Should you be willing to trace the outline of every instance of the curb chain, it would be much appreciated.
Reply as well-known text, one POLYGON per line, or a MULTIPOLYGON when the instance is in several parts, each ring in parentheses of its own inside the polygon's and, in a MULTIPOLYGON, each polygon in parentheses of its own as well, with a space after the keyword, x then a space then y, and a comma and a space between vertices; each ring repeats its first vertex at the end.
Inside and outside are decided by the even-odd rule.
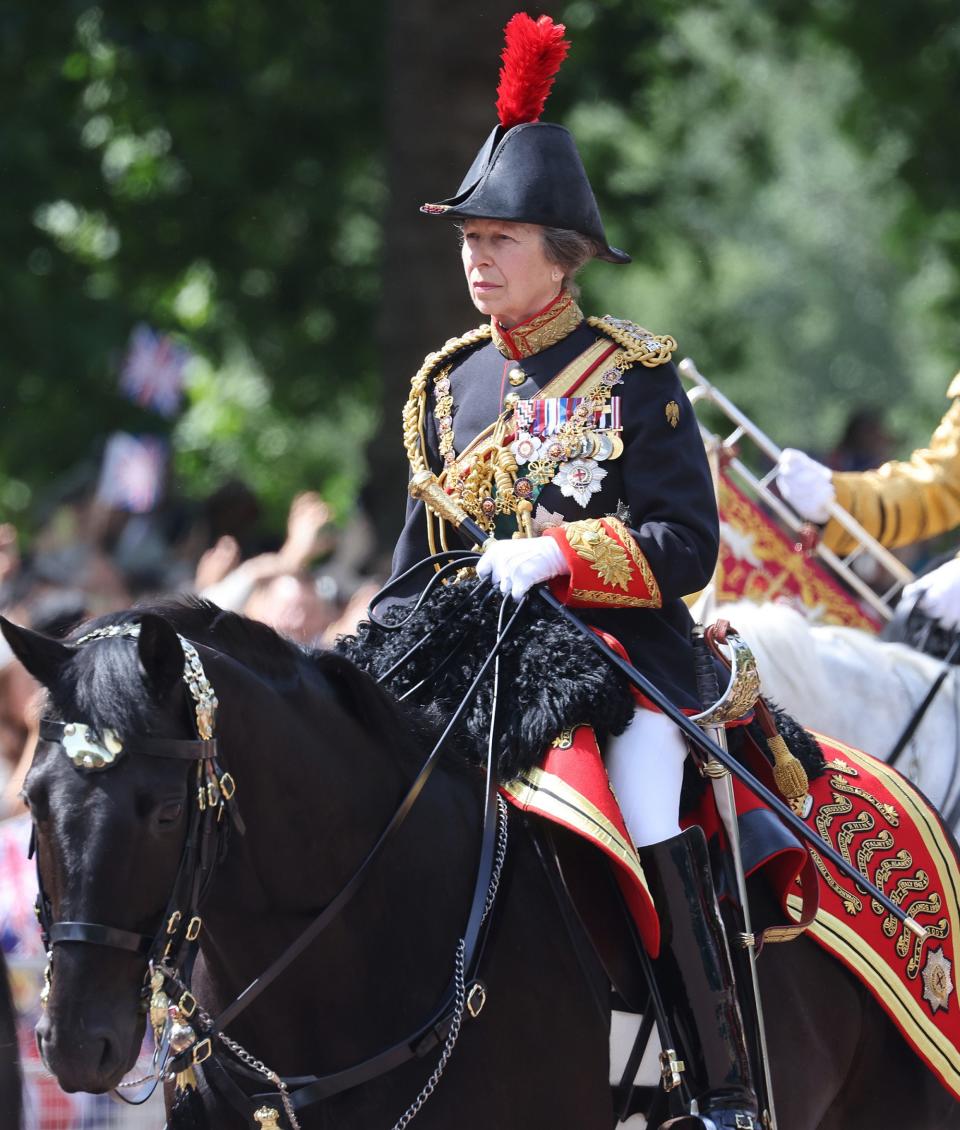
MULTIPOLYGON (((433 1093, 448 1063, 458 1039, 466 1006, 465 941, 461 938, 458 943, 455 960, 455 985, 454 1010, 449 1031, 437 1064, 421 1091, 391 1130, 403 1130, 418 1113, 433 1093)), ((217 1037, 233 1055, 253 1070, 261 1074, 277 1087, 291 1130, 301 1130, 286 1085, 280 1076, 223 1032, 218 1032, 217 1037)), ((498 836, 495 860, 485 902, 482 921, 486 919, 494 904, 498 890, 508 844, 508 808, 502 796, 497 796, 498 836)), ((160 963, 157 968, 174 984, 184 992, 189 989, 176 971, 160 963)), ((204 1026, 212 1025, 214 1019, 198 1002, 195 1013, 204 1026)))

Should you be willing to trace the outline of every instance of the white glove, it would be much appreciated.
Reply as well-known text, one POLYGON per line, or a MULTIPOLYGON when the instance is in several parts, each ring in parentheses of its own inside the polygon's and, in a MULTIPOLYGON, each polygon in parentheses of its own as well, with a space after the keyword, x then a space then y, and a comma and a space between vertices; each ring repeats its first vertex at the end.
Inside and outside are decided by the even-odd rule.
POLYGON ((919 596, 919 607, 950 630, 960 626, 960 558, 954 558, 912 582, 903 588, 903 598, 910 599, 919 596))
POLYGON ((493 541, 486 549, 476 567, 478 576, 489 579, 492 584, 498 586, 503 594, 518 599, 534 585, 560 575, 568 574, 570 570, 556 541, 548 536, 493 541))
POLYGON ((832 471, 797 449, 785 448, 781 453, 778 463, 776 482, 782 496, 801 516, 812 522, 823 523, 829 519, 829 506, 837 497, 832 482, 832 471))

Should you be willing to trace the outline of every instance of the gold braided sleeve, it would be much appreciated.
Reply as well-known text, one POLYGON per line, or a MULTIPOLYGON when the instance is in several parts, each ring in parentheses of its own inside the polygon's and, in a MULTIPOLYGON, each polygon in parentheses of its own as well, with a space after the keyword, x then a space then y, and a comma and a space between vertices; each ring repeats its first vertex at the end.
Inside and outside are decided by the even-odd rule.
MULTIPOLYGON (((834 473, 833 480, 837 501, 873 536, 888 548, 895 548, 946 532, 960 526, 960 398, 953 403, 934 432, 928 448, 915 450, 908 461, 891 461, 878 469, 859 473, 834 473)), ((823 542, 836 553, 849 553, 856 544, 837 522, 830 520, 823 533, 823 542)))

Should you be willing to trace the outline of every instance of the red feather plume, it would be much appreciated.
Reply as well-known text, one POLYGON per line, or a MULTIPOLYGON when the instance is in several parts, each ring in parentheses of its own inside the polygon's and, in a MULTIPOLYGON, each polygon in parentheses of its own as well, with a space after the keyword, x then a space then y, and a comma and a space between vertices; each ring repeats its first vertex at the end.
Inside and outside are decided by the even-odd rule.
POLYGON ((515 125, 538 121, 557 73, 570 48, 570 42, 563 38, 566 30, 564 24, 556 24, 549 16, 542 16, 535 21, 526 13, 520 12, 511 17, 505 28, 505 45, 501 54, 502 62, 498 87, 497 110, 501 125, 508 129, 515 125))

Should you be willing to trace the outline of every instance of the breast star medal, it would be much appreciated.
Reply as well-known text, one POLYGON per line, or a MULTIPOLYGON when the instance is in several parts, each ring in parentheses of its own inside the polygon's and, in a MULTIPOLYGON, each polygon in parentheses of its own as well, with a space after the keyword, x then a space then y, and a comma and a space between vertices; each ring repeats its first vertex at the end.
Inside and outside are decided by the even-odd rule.
POLYGON ((607 471, 597 465, 595 461, 588 459, 574 459, 563 464, 557 472, 553 480, 564 496, 574 498, 580 506, 586 507, 591 496, 601 490, 602 479, 606 477, 607 471))
POLYGON ((950 996, 954 989, 952 978, 952 964, 943 951, 943 947, 928 951, 926 963, 921 975, 924 987, 923 998, 931 1006, 931 1012, 935 1013, 940 1008, 947 1009, 950 996))

